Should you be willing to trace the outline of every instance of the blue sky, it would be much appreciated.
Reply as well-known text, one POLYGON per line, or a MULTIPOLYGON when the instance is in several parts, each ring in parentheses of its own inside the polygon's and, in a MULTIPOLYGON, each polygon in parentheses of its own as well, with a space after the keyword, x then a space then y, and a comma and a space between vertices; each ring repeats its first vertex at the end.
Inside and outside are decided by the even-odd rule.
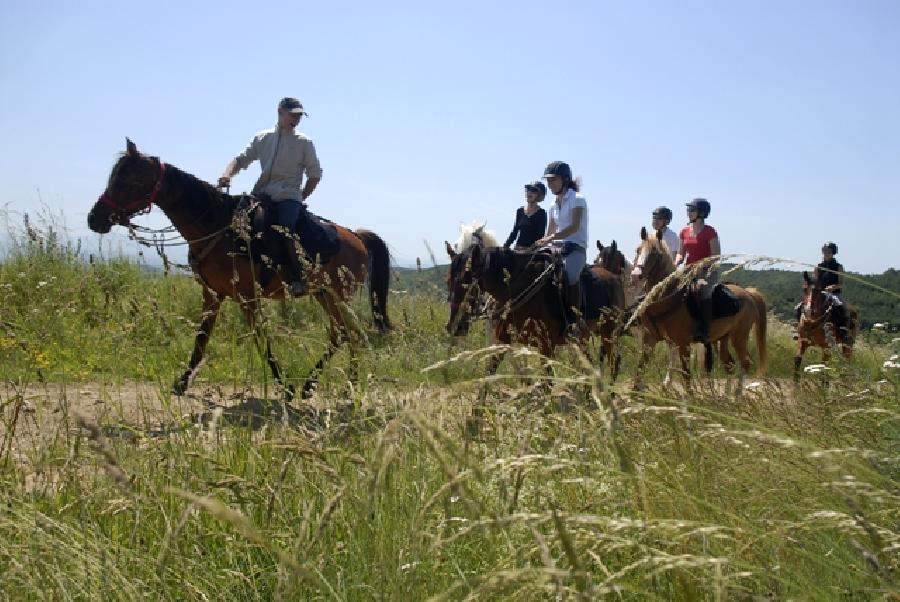
MULTIPOLYGON (((442 240, 455 240, 461 221, 483 220, 503 238, 508 233, 526 181, 538 178, 548 161, 565 159, 582 178, 589 208, 591 237, 632 249, 654 206, 668 204, 681 224, 687 199, 706 196, 714 206, 709 221, 719 232, 724 253, 749 253, 815 263, 824 239, 840 243, 839 258, 849 270, 873 274, 900 265, 900 41, 900 2, 477 2, 280 3, 189 2, 61 2, 0 0, 0 204, 12 215, 45 207, 63 216, 70 235, 96 247, 99 237, 86 231, 85 215, 104 187, 113 163, 129 135, 140 149, 211 182, 257 131, 274 126, 276 101, 287 94, 299 97, 311 115, 299 128, 315 140, 325 177, 310 202, 313 211, 347 226, 372 228, 387 240, 398 263, 431 262, 424 241, 442 255, 442 240)), ((233 191, 250 190, 259 170, 255 166, 235 179, 233 191)), ((166 224, 159 212, 140 219, 149 226, 166 224)))

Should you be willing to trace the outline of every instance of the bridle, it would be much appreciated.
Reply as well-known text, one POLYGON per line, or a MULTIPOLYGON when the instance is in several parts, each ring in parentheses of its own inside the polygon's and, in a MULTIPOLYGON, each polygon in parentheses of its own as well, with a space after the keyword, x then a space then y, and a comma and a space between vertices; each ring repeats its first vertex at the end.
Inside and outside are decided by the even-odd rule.
MULTIPOLYGON (((159 163, 160 171, 157 179, 152 189, 142 198, 138 198, 124 205, 115 203, 108 191, 104 191, 99 200, 105 205, 115 210, 126 212, 131 217, 148 213, 151 209, 162 187, 166 169, 166 164, 160 160, 159 163)), ((118 214, 114 213, 110 217, 118 214)))

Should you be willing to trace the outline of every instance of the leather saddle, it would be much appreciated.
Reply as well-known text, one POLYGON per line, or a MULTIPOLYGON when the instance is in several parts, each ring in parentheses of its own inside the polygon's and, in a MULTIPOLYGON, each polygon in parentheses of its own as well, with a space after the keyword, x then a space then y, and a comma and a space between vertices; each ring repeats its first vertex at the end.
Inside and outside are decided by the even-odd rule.
MULTIPOLYGON (((236 253, 249 258, 260 265, 258 280, 263 287, 269 283, 279 267, 287 262, 284 234, 276 225, 277 217, 273 201, 265 196, 243 195, 229 198, 232 204, 232 224, 228 234, 233 239, 236 253)), ((334 223, 308 211, 304 203, 292 233, 296 235, 307 260, 321 265, 328 262, 340 249, 340 239, 334 223)))

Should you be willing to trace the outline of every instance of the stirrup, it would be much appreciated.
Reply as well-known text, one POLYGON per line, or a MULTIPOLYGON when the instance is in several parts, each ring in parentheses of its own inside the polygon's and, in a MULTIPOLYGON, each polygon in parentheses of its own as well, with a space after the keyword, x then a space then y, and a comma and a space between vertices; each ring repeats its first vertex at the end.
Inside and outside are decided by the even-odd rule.
POLYGON ((294 280, 289 286, 289 292, 291 296, 296 297, 306 294, 307 290, 306 284, 302 281, 294 280))

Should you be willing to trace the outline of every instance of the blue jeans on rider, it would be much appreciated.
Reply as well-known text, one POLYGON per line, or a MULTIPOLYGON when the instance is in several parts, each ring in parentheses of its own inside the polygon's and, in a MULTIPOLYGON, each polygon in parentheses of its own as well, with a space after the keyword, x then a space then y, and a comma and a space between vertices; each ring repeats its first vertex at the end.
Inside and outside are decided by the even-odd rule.
POLYGON ((276 213, 276 223, 287 228, 291 231, 293 231, 302 208, 300 201, 289 199, 285 199, 273 203, 276 213))
POLYGON ((290 293, 295 296, 301 295, 306 291, 295 241, 290 235, 295 232, 297 221, 303 208, 300 201, 289 199, 285 199, 273 203, 276 214, 276 223, 289 231, 285 236, 286 249, 291 282, 289 284, 290 293))
POLYGON ((565 266, 567 284, 571 286, 579 282, 581 273, 586 263, 586 249, 574 243, 565 242, 563 243, 554 243, 554 246, 558 248, 563 258, 565 266))

